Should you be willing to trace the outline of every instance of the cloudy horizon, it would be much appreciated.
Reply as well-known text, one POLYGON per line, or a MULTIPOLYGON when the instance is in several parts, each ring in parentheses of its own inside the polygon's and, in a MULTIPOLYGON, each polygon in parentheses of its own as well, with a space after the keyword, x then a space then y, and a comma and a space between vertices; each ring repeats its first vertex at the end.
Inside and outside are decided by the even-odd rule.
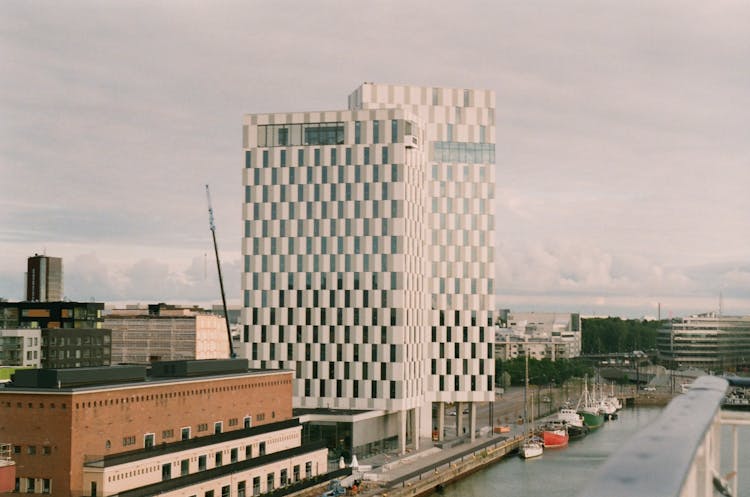
POLYGON ((497 162, 495 204, 496 308, 580 313, 588 315, 655 316, 660 303, 662 317, 717 311, 720 299, 724 314, 750 314, 750 140, 750 73, 746 69, 750 43, 750 4, 738 1, 589 2, 374 2, 357 5, 337 2, 68 2, 51 6, 41 2, 7 2, 0 6, 0 60, 5 70, 0 82, 0 154, 0 297, 21 300, 26 258, 37 252, 64 258, 65 295, 72 300, 115 302, 219 303, 220 297, 210 236, 204 184, 210 184, 228 299, 239 304, 242 189, 241 122, 244 113, 344 109, 347 95, 363 81, 434 86, 489 88, 497 93, 497 162))

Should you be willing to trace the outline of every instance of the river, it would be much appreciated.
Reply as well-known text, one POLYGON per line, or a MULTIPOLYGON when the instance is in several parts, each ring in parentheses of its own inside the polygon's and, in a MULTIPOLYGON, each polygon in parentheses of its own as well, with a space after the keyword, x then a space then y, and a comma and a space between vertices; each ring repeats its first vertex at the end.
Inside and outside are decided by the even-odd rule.
MULTIPOLYGON (((566 449, 548 450, 539 458, 525 461, 513 456, 452 485, 444 489, 440 494, 444 497, 481 497, 489 495, 527 497, 572 497, 578 495, 601 464, 627 440, 638 431, 656 419, 663 409, 654 407, 624 408, 619 414, 619 419, 607 422, 599 429, 581 440, 572 441, 566 449)), ((739 428, 740 449, 739 454, 740 468, 739 495, 750 495, 750 428, 739 428)), ((731 462, 730 427, 723 427, 722 462, 729 466, 731 462)), ((730 470, 725 468, 724 474, 730 470)))

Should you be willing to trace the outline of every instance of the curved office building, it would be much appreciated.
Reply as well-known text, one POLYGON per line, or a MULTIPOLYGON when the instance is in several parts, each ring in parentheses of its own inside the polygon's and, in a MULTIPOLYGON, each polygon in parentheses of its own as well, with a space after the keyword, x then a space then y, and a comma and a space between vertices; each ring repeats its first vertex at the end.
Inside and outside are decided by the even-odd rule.
POLYGON ((721 316, 716 313, 707 313, 671 320, 660 330, 657 340, 659 359, 672 368, 695 367, 717 372, 724 371, 733 371, 750 365, 750 316, 721 316))

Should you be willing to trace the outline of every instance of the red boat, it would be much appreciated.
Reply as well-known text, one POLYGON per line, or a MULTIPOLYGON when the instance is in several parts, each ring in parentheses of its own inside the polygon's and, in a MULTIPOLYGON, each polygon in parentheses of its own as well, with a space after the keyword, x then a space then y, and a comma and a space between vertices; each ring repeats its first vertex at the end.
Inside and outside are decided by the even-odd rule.
POLYGON ((567 446, 569 441, 569 436, 565 426, 557 425, 548 425, 543 428, 542 435, 545 448, 558 448, 567 446))

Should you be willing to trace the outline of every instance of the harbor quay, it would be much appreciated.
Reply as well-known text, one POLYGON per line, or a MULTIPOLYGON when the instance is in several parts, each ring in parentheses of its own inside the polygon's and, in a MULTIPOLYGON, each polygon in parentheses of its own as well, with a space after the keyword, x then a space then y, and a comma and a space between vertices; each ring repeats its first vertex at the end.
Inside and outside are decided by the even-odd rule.
MULTIPOLYGON (((480 413, 493 413, 496 426, 501 423, 509 431, 497 435, 486 425, 472 442, 468 435, 455 433, 455 426, 448 426, 445 440, 441 442, 424 438, 420 440, 420 450, 408 452, 402 456, 390 453, 379 454, 358 461, 358 468, 349 468, 352 475, 339 480, 348 487, 351 481, 358 480, 357 495, 398 497, 427 495, 515 454, 523 442, 524 426, 515 421, 523 412, 523 389, 512 388, 500 399, 493 403, 492 410, 487 403, 479 408, 480 413), (514 422, 505 424, 506 419, 514 422)), ((561 404, 570 400, 571 389, 559 387, 543 390, 539 395, 541 400, 535 410, 539 422, 543 423, 546 417, 556 412, 561 404)), ((633 388, 625 387, 618 394, 623 403, 629 406, 649 405, 665 406, 674 394, 649 392, 643 395, 633 388)), ((331 484, 324 483, 295 494, 295 497, 318 497, 326 494, 331 484)), ((351 461, 345 461, 348 467, 351 461)))

